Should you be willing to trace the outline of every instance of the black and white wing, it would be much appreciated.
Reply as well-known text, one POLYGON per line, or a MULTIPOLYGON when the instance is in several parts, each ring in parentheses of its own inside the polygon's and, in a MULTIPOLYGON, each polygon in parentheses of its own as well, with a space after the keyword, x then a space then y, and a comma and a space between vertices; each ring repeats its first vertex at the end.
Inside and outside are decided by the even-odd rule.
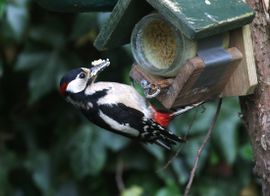
POLYGON ((171 149, 171 146, 179 142, 184 142, 184 140, 171 132, 166 130, 166 129, 155 122, 151 119, 145 117, 143 113, 133 108, 131 108, 123 104, 119 103, 120 104, 100 105, 99 108, 99 116, 106 124, 107 130, 110 126, 109 130, 128 137, 137 139, 143 142, 155 143, 167 149, 171 149))

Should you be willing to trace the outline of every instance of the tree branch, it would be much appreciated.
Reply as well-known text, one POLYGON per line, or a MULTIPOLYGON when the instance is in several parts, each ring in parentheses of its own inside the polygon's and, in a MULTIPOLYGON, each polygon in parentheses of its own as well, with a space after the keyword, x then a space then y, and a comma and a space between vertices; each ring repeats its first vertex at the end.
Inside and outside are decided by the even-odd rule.
POLYGON ((253 9, 256 13, 255 17, 251 25, 252 39, 257 71, 258 81, 259 83, 254 94, 248 96, 240 97, 241 108, 246 128, 250 137, 253 153, 255 166, 254 171, 257 176, 261 178, 262 188, 262 192, 264 196, 270 196, 270 76, 270 60, 269 56, 270 52, 270 44, 269 40, 270 38, 269 23, 267 23, 267 17, 265 14, 265 10, 266 8, 263 0, 247 0, 247 2, 253 9))
POLYGON ((123 168, 124 170, 123 160, 120 158, 122 157, 120 157, 117 162, 116 169, 116 175, 115 177, 117 186, 120 193, 124 191, 125 187, 125 185, 123 179, 123 168))
POLYGON ((188 196, 189 192, 193 182, 194 176, 195 178, 195 173, 197 169, 199 161, 199 159, 203 150, 208 142, 209 139, 214 128, 216 124, 217 119, 219 115, 220 110, 222 102, 222 98, 221 100, 220 98, 217 107, 217 109, 215 115, 209 128, 206 136, 201 146, 198 150, 197 152, 197 156, 195 158, 194 165, 191 171, 190 177, 187 185, 185 191, 184 196, 188 196))

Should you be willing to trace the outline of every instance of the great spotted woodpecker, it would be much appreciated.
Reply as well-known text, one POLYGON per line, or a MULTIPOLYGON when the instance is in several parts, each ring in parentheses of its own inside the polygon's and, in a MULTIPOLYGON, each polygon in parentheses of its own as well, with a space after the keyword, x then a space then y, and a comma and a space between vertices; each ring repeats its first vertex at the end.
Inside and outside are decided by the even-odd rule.
POLYGON ((175 112, 161 112, 152 107, 146 99, 142 96, 131 86, 119 83, 111 82, 94 82, 101 71, 108 67, 110 63, 108 59, 104 60, 93 61, 89 67, 83 67, 72 70, 63 77, 60 82, 60 92, 65 97, 66 101, 70 103, 80 110, 84 114, 87 119, 98 126, 118 134, 131 138, 137 139, 143 142, 154 143, 167 149, 171 149, 171 146, 179 142, 184 142, 185 140, 169 131, 166 128, 174 116, 182 113, 200 104, 197 104, 183 108, 175 112))

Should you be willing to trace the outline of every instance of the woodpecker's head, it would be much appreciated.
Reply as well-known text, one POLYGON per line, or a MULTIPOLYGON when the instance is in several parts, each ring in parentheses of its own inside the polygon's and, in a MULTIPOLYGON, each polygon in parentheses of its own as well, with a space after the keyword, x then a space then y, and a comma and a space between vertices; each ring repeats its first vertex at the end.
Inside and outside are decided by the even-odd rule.
POLYGON ((60 92, 63 96, 67 96, 70 92, 72 94, 81 92, 85 90, 87 86, 91 85, 95 80, 100 72, 110 65, 109 59, 103 60, 99 59, 101 60, 93 61, 91 64, 88 68, 84 67, 74 69, 70 71, 64 76, 63 77, 60 82, 60 92))

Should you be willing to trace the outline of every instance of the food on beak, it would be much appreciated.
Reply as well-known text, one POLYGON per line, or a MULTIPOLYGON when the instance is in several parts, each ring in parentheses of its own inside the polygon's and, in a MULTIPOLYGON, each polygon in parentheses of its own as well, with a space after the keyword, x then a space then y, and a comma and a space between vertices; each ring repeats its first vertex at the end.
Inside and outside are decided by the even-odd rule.
POLYGON ((93 77, 97 75, 107 67, 111 64, 110 63, 109 59, 104 60, 100 59, 95 61, 94 61, 91 63, 92 65, 91 69, 90 67, 91 71, 91 77, 93 77))

